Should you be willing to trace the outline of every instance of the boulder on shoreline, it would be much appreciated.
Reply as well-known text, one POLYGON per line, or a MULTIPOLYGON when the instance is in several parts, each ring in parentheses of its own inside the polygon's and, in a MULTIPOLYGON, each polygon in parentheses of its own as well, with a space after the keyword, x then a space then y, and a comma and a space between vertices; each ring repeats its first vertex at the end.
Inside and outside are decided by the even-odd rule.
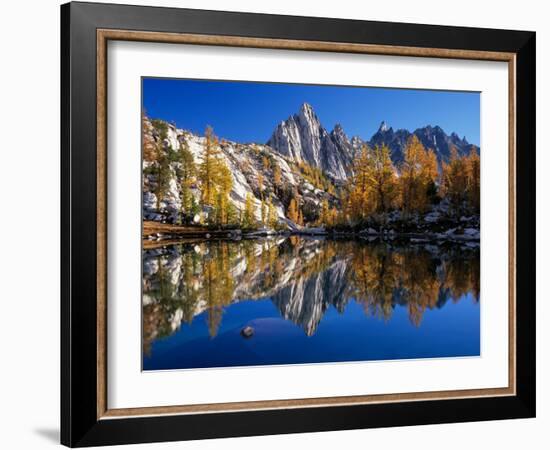
POLYGON ((370 227, 369 228, 361 230, 359 233, 361 234, 372 235, 376 235, 380 234, 379 232, 374 229, 370 227))
POLYGON ((308 228, 310 227, 303 227, 299 232, 299 234, 316 235, 324 235, 328 234, 327 230, 323 227, 314 227, 308 228))

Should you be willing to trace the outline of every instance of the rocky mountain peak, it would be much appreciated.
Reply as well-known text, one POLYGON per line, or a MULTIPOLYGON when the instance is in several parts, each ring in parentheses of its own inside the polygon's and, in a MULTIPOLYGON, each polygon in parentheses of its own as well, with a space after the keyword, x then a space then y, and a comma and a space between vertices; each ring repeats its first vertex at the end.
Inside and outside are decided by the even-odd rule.
POLYGON ((298 114, 294 114, 294 120, 304 128, 309 128, 312 132, 321 127, 320 121, 316 114, 311 105, 307 103, 303 103, 300 108, 298 114))
POLYGON ((305 102, 301 105, 300 109, 300 113, 302 113, 305 115, 311 116, 315 116, 315 113, 313 108, 309 103, 305 102))
MULTIPOLYGON (((461 139, 458 134, 453 132, 449 135, 438 125, 433 126, 429 125, 416 129, 412 134, 410 131, 403 129, 394 130, 383 121, 377 131, 372 137, 368 143, 372 147, 379 145, 385 145, 389 147, 392 160, 395 164, 400 164, 404 158, 404 150, 409 139, 414 133, 426 149, 427 148, 432 149, 440 162, 449 160, 450 155, 450 147, 455 146, 460 154, 465 154, 470 151, 471 146, 465 138, 461 139)), ((479 147, 476 146, 477 150, 479 154, 479 147)))
POLYGON ((334 140, 341 143, 342 144, 349 145, 350 141, 343 128, 340 123, 336 123, 331 133, 331 135, 333 139, 334 140))
POLYGON ((336 134, 340 135, 345 134, 342 126, 340 123, 336 123, 334 126, 333 131, 334 134, 336 134))
POLYGON ((382 121, 379 127, 378 132, 383 133, 384 133, 390 130, 391 128, 387 125, 386 121, 382 121))
POLYGON ((360 147, 365 143, 363 139, 356 135, 351 138, 351 143, 354 148, 356 147, 360 147))
MULTIPOLYGON (((426 148, 432 149, 436 154, 439 161, 447 161, 450 156, 450 150, 453 145, 457 149, 459 154, 462 155, 469 153, 470 149, 472 146, 463 136, 462 140, 457 133, 453 132, 449 135, 439 126, 434 126, 428 125, 413 132, 415 134, 426 148)), ((474 146, 478 154, 480 151, 479 146, 474 146)))
POLYGON ((351 145, 341 126, 335 126, 334 130, 330 133, 323 127, 312 106, 303 102, 298 113, 277 125, 267 144, 280 154, 299 162, 304 161, 314 167, 319 168, 334 178, 342 180, 346 179, 346 167, 351 161, 351 145))

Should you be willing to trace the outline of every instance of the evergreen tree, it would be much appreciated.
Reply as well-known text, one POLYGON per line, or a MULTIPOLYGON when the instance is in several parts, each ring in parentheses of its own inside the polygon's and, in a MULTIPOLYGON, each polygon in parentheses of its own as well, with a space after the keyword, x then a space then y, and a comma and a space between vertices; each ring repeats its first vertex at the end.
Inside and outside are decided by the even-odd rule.
POLYGON ((231 204, 229 196, 233 185, 231 172, 222 156, 217 139, 214 135, 211 127, 207 127, 205 135, 205 144, 203 156, 203 160, 199 168, 199 179, 201 182, 201 201, 202 205, 215 206, 214 221, 217 225, 227 225, 230 221, 235 219, 235 212, 234 208, 231 204))
POLYGON ((354 160, 353 167, 354 174, 347 188, 348 192, 345 209, 350 218, 361 221, 375 212, 383 215, 394 205, 397 193, 397 179, 388 146, 377 146, 371 150, 365 145, 354 160))
POLYGON ((281 170, 278 164, 274 162, 273 177, 273 181, 276 192, 280 192, 281 186, 282 175, 281 174, 281 170))
POLYGON ((324 199, 321 206, 321 211, 319 217, 319 221, 318 221, 320 225, 329 226, 331 226, 330 210, 328 200, 324 199))
POLYGON ((255 228, 256 223, 254 211, 254 204, 253 199, 251 195, 247 193, 245 201, 245 205, 244 210, 242 217, 242 222, 241 226, 245 229, 250 229, 255 228))
POLYGON ((216 186, 220 172, 220 152, 217 139, 214 135, 211 127, 207 127, 205 134, 205 142, 203 160, 199 168, 199 178, 201 182, 201 201, 203 205, 213 205, 216 197, 216 186))
POLYGON ((238 212, 233 203, 229 201, 227 205, 227 224, 229 224, 234 225, 239 223, 238 212))
POLYGON ((260 197, 260 199, 263 199, 264 182, 264 178, 262 173, 260 171, 258 174, 257 180, 258 178, 258 186, 260 197))
POLYGON ((157 152, 156 171, 156 188, 155 190, 157 211, 160 211, 160 205, 166 194, 169 188, 169 182, 171 174, 170 166, 168 158, 164 151, 162 149, 162 141, 159 146, 160 147, 157 152))
POLYGON ((261 219, 262 225, 266 225, 267 224, 268 212, 268 207, 266 203, 262 197, 261 202, 261 219))
POLYGON ((297 224, 299 223, 299 210, 296 198, 294 197, 292 198, 291 198, 287 212, 287 217, 293 222, 297 224))
POLYGON ((328 218, 328 226, 332 227, 339 224, 343 223, 343 216, 342 212, 337 210, 337 209, 333 207, 329 209, 328 218))
MULTIPOLYGON (((160 212, 160 205, 168 190, 169 186, 169 181, 171 176, 170 163, 168 155, 171 150, 169 146, 165 149, 165 142, 167 138, 168 127, 166 123, 160 120, 152 120, 151 124, 157 137, 151 140, 144 135, 144 159, 148 160, 153 163, 151 167, 152 172, 155 176, 155 186, 154 190, 156 198, 156 209, 160 212)), ((145 130, 147 127, 146 117, 142 116, 142 126, 145 130)))
POLYGON ((231 209, 232 207, 229 196, 233 185, 232 175, 230 170, 225 163, 221 160, 219 169, 219 173, 217 181, 218 195, 219 199, 218 206, 218 224, 223 225, 230 223, 231 209))
POLYGON ((396 172, 390 157, 390 152, 388 146, 384 145, 382 146, 376 146, 374 150, 373 155, 369 180, 375 202, 375 210, 379 213, 386 213, 392 206, 397 195, 396 172))
POLYGON ((189 149, 187 140, 183 139, 180 143, 179 156, 179 166, 178 173, 180 180, 181 203, 180 216, 182 217, 186 214, 191 213, 193 196, 191 192, 191 186, 196 173, 196 169, 193 156, 189 149))
POLYGON ((430 194, 429 190, 434 186, 438 174, 437 169, 437 161, 435 153, 431 150, 426 150, 415 134, 408 141, 405 150, 405 157, 401 166, 400 187, 400 205, 405 215, 417 211, 421 212, 425 211, 430 200, 430 194))
POLYGON ((270 198, 268 199, 267 210, 267 218, 269 227, 276 229, 278 226, 278 219, 276 210, 270 198))
POLYGON ((456 148, 454 145, 451 149, 451 155, 449 163, 443 163, 442 168, 441 183, 443 195, 449 199, 451 205, 454 213, 457 215, 461 213, 464 206, 464 203, 467 198, 468 176, 468 166, 466 158, 460 157, 456 148))
POLYGON ((467 158, 468 178, 468 199, 472 208, 475 212, 479 214, 480 210, 480 159, 479 155, 473 145, 467 158))
POLYGON ((374 201, 372 201, 372 195, 371 176, 372 170, 371 151, 365 144, 356 156, 353 162, 353 171, 354 175, 351 181, 351 186, 348 186, 349 191, 347 208, 349 216, 356 220, 363 220, 373 212, 374 201))

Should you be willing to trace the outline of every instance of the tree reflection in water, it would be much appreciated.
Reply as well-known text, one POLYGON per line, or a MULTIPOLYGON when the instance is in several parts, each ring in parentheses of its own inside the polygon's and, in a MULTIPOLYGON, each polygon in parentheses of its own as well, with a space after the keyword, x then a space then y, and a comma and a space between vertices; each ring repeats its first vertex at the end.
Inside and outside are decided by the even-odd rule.
POLYGON ((410 322, 417 327, 421 326, 423 316, 426 310, 443 307, 448 300, 456 302, 470 293, 475 302, 479 302, 479 249, 460 246, 404 246, 349 240, 314 239, 293 236, 269 238, 258 240, 187 242, 143 251, 143 346, 145 355, 149 355, 153 341, 172 334, 184 323, 191 323, 194 317, 205 311, 210 337, 215 338, 223 318, 224 307, 245 300, 271 299, 283 318, 301 327, 308 336, 313 336, 327 309, 332 306, 341 314, 349 302, 355 301, 363 306, 365 314, 390 321, 396 304, 406 306, 410 322))

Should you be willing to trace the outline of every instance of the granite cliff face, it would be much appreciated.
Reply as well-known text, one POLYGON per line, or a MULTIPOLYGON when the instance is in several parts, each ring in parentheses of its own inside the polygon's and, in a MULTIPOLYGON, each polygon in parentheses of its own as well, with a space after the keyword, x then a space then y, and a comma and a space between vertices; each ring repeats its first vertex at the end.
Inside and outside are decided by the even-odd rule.
MULTIPOLYGON (((398 171, 403 158, 407 141, 414 133, 424 146, 434 151, 440 164, 449 160, 451 148, 455 146, 460 156, 469 153, 473 147, 479 154, 480 149, 454 133, 448 135, 438 126, 427 126, 411 132, 403 129, 395 130, 384 121, 369 141, 357 136, 349 138, 340 124, 336 124, 330 132, 322 125, 312 106, 304 102, 298 112, 278 124, 266 144, 251 143, 245 144, 234 142, 221 138, 218 145, 221 157, 231 172, 232 182, 230 201, 237 211, 243 211, 247 197, 252 199, 256 220, 260 220, 262 199, 272 203, 276 215, 282 226, 292 229, 296 229, 296 224, 287 218, 290 198, 297 198, 306 223, 315 223, 319 216, 323 202, 338 208, 337 190, 353 175, 353 158, 363 147, 372 148, 378 145, 387 145, 390 149, 392 159, 398 171)), ((178 176, 179 162, 171 160, 168 170, 167 190, 159 202, 156 197, 156 162, 143 160, 143 212, 145 220, 162 221, 172 223, 177 221, 182 202, 181 181, 178 176)), ((184 145, 189 149, 196 167, 202 162, 205 149, 206 138, 160 120, 151 121, 144 117, 143 136, 144 146, 149 145, 159 149, 167 159, 184 145), (163 133, 159 132, 158 126, 163 128, 163 133)), ((200 195, 199 187, 196 183, 190 186, 191 194, 198 204, 200 195)))
MULTIPOLYGON (((374 135, 368 141, 354 135, 350 140, 339 123, 334 128, 330 133, 324 128, 311 105, 304 103, 299 112, 278 124, 267 144, 279 153, 296 161, 304 161, 314 167, 320 168, 327 174, 339 181, 346 180, 349 176, 351 163, 356 152, 364 145, 372 148, 378 145, 385 145, 390 148, 392 161, 398 166, 403 160, 405 148, 408 140, 413 134, 417 136, 424 146, 433 150, 436 153, 439 163, 449 161, 451 147, 455 146, 460 156, 469 153, 472 147, 465 137, 461 138, 454 132, 448 135, 438 126, 427 126, 417 129, 413 132, 403 129, 395 130, 384 121, 374 135)), ((480 148, 474 145, 475 150, 479 153, 480 148)))
POLYGON ((407 130, 401 129, 395 130, 384 122, 382 122, 377 132, 373 135, 368 144, 372 147, 376 145, 386 145, 390 148, 392 160, 397 166, 403 161, 405 147, 408 140, 413 134, 416 135, 425 148, 433 149, 440 163, 449 161, 451 151, 453 145, 457 150, 459 155, 465 155, 469 153, 472 147, 479 153, 481 148, 469 143, 465 137, 461 138, 454 132, 448 136, 443 129, 438 126, 432 126, 430 125, 417 129, 412 133, 407 130))
POLYGON ((267 144, 281 154, 295 161, 303 161, 314 167, 319 168, 336 180, 346 180, 353 153, 353 147, 340 125, 336 125, 333 131, 329 133, 321 124, 311 105, 304 103, 301 107, 299 112, 278 124, 267 144))
MULTIPOLYGON (((243 144, 221 139, 219 143, 220 156, 230 170, 232 179, 232 189, 230 195, 230 200, 236 209, 242 211, 248 195, 253 201, 256 219, 260 221, 261 198, 270 200, 281 223, 291 228, 296 226, 286 218, 285 212, 290 196, 296 193, 300 196, 302 208, 309 212, 319 209, 323 200, 333 200, 333 195, 313 185, 297 166, 297 159, 282 154, 265 144, 243 144), (281 179, 276 184, 275 167, 279 173, 281 179)), ((169 168, 169 180, 167 192, 160 202, 160 212, 157 208, 157 200, 155 192, 156 176, 153 168, 156 163, 143 160, 143 213, 146 220, 174 222, 182 205, 181 184, 178 179, 178 162, 171 162, 169 168)), ((179 149, 181 144, 185 144, 192 155, 196 167, 203 161, 206 140, 204 136, 200 136, 164 123, 166 128, 166 137, 161 144, 165 156, 179 149)), ((144 122, 144 140, 158 145, 160 139, 159 134, 147 117, 144 122)), ((200 195, 198 185, 192 184, 191 193, 198 204, 200 195)))

